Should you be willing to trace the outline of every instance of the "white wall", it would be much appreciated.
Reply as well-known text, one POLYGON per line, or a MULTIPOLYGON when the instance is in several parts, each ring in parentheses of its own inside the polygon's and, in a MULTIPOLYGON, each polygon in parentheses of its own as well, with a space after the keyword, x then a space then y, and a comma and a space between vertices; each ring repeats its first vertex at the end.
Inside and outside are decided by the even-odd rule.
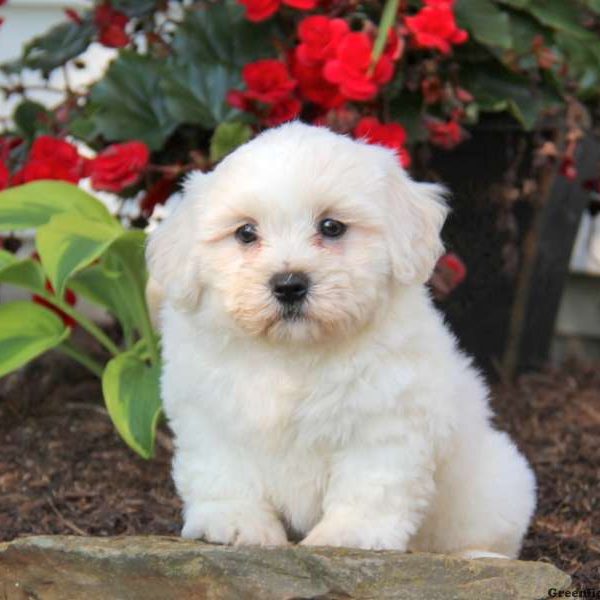
MULTIPOLYGON (((43 33, 51 27, 65 20, 64 8, 83 10, 90 7, 91 3, 84 0, 10 0, 7 4, 0 8, 0 14, 5 20, 0 29, 0 62, 10 61, 19 57, 24 44, 32 38, 43 33)), ((111 58, 115 55, 115 51, 94 43, 82 57, 87 66, 84 70, 77 69, 72 65, 67 65, 67 76, 72 87, 76 89, 98 79, 102 74, 111 58)), ((27 96, 50 107, 59 103, 63 97, 59 93, 35 90, 31 90, 27 96)), ((6 118, 11 115, 15 105, 20 101, 21 97, 13 96, 8 100, 0 98, 0 118, 6 118)), ((25 83, 31 85, 41 85, 45 82, 37 72, 26 72, 24 78, 25 83)), ((50 81, 51 87, 64 89, 64 75, 59 71, 53 75, 50 81)), ((0 73, 0 85, 10 84, 14 79, 8 78, 0 73)))

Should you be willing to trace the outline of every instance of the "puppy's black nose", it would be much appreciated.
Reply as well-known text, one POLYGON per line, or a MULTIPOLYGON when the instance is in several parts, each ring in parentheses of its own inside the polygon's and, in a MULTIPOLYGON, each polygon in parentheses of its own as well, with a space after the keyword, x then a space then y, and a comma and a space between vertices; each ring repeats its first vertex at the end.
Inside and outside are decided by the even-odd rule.
POLYGON ((308 276, 300 272, 285 272, 275 274, 270 280, 271 291, 278 301, 284 304, 291 304, 301 302, 307 294, 310 284, 308 276))

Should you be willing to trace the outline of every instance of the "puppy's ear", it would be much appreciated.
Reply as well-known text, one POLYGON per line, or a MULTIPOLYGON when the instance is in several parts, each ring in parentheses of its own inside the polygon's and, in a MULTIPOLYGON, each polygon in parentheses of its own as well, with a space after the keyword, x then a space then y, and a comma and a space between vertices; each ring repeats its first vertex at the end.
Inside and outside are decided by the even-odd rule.
POLYGON ((386 167, 387 205, 388 219, 387 223, 388 243, 391 254, 393 274, 398 281, 406 285, 427 282, 437 261, 444 249, 440 235, 448 210, 445 200, 447 191, 442 185, 414 182, 399 164, 396 157, 388 155, 389 160, 386 167))
POLYGON ((164 298, 171 300, 176 305, 189 310, 197 306, 200 296, 200 283, 199 279, 200 267, 197 253, 194 249, 197 233, 197 214, 198 206, 206 195, 210 175, 195 171, 187 180, 184 186, 183 197, 175 209, 155 231, 150 234, 146 250, 146 257, 150 279, 148 288, 152 293, 149 304, 155 314, 158 310, 164 298), (160 302, 156 301, 160 296, 160 302))

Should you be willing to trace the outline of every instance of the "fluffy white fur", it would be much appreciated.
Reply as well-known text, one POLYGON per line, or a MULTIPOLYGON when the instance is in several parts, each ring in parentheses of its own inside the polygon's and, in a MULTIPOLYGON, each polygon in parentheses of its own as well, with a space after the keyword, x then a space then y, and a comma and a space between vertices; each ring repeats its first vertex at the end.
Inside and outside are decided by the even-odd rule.
POLYGON ((433 307, 424 285, 442 249, 439 233, 446 214, 442 187, 412 181, 389 150, 352 140, 323 129, 294 123, 266 132, 234 152, 210 174, 194 174, 187 183, 184 200, 175 213, 151 236, 147 253, 151 275, 164 294, 160 318, 164 347, 163 400, 176 441, 174 479, 185 506, 182 536, 229 544, 284 544, 293 536, 304 544, 440 552, 516 556, 535 505, 535 484, 532 472, 507 435, 492 429, 485 385, 433 307), (282 271, 304 271, 313 280, 302 319, 285 320, 267 284, 273 274, 282 271), (332 241, 318 235, 316 223, 326 216, 348 224, 345 236, 332 241), (257 225, 259 241, 244 247, 234 236, 235 229, 248 221, 257 225))

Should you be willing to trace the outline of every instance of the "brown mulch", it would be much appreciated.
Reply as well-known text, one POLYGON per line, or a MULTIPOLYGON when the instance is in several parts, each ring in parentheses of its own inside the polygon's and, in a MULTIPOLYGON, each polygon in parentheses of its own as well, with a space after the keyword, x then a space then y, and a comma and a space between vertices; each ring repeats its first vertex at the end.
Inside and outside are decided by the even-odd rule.
MULTIPOLYGON (((101 391, 98 382, 63 357, 51 354, 0 381, 0 541, 35 534, 113 535, 142 534, 177 534, 181 525, 180 506, 170 479, 171 442, 166 428, 159 433, 156 458, 145 462, 126 447, 115 432, 101 403, 101 391)), ((600 364, 593 367, 571 366, 522 377, 516 386, 496 386, 493 399, 499 426, 512 434, 535 468, 539 485, 539 501, 537 514, 524 544, 522 559, 550 561, 572 575, 577 588, 600 588, 600 364)))

